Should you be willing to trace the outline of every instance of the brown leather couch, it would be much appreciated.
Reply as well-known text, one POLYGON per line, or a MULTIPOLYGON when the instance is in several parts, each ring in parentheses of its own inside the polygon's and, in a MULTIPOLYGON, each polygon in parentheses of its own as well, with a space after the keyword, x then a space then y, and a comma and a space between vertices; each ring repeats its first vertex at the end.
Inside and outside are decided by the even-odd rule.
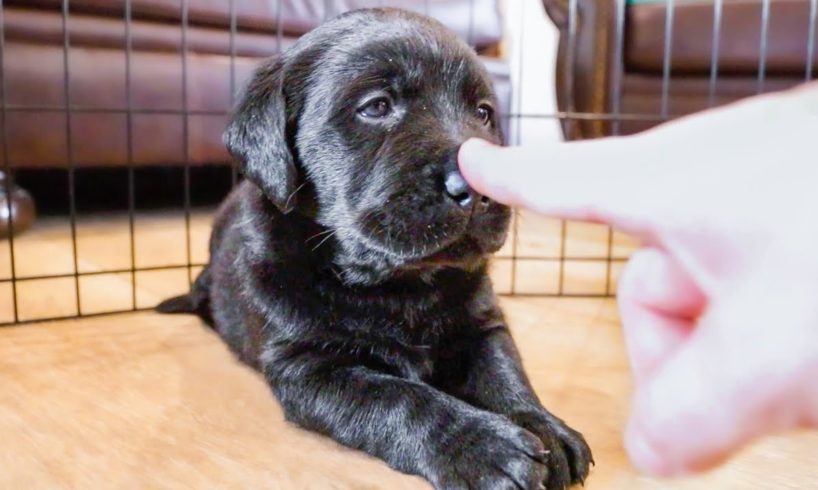
MULTIPOLYGON (((625 4, 621 56, 617 56, 617 10, 620 0, 577 0, 575 43, 572 50, 569 18, 570 0, 543 0, 547 13, 560 31, 557 77, 557 100, 560 111, 584 113, 574 120, 564 120, 563 129, 568 139, 594 138, 614 134, 632 134, 658 124, 661 120, 687 114, 763 92, 778 90, 797 85, 807 79, 808 42, 810 30, 810 0, 770 0, 762 81, 759 80, 762 39, 763 0, 723 0, 719 35, 714 36, 714 1, 673 1, 667 84, 664 83, 667 0, 628 0, 625 4), (619 113, 626 116, 617 124, 596 118, 593 114, 610 114, 616 111, 617 74, 619 77, 619 113), (716 84, 711 84, 714 37, 718 41, 716 84)), ((818 76, 818 45, 812 49, 812 68, 810 76, 818 76)), ((813 41, 818 44, 818 31, 813 41)))
POLYGON ((186 31, 183 35, 183 0, 131 0, 129 30, 124 0, 70 0, 67 21, 69 48, 66 57, 61 0, 6 0, 3 4, 4 32, 5 124, 7 164, 9 169, 88 167, 228 164, 229 158, 221 142, 221 133, 234 96, 260 59, 273 55, 293 43, 297 38, 326 19, 349 9, 387 5, 428 13, 457 32, 477 49, 496 81, 502 105, 509 108, 511 95, 508 66, 500 56, 503 27, 498 0, 282 0, 187 0, 186 31), (69 119, 65 107, 71 107, 69 119))

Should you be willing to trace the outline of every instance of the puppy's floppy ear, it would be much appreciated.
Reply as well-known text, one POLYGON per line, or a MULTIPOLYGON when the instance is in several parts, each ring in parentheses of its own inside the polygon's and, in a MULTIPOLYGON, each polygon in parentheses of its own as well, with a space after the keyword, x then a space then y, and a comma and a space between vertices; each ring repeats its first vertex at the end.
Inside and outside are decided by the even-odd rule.
POLYGON ((242 171, 249 180, 259 186, 265 194, 282 212, 286 213, 294 209, 296 186, 298 177, 293 155, 287 136, 288 109, 283 90, 285 69, 282 58, 278 57, 267 62, 258 69, 245 91, 224 134, 223 138, 229 152, 239 161, 242 171))

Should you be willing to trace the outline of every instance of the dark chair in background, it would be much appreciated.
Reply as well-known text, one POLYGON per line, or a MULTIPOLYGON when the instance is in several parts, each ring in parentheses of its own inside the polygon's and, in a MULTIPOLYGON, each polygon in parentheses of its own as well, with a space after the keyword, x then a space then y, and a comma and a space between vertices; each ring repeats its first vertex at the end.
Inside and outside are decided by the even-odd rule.
MULTIPOLYGON (((770 0, 768 16, 763 16, 764 0, 722 0, 721 22, 715 24, 718 35, 714 36, 715 1, 628 0, 624 6, 623 30, 617 32, 617 8, 623 0, 578 0, 574 47, 570 47, 569 0, 543 0, 547 13, 559 29, 560 37, 557 72, 557 103, 560 111, 603 115, 615 112, 618 92, 618 114, 648 116, 634 119, 623 119, 617 126, 604 118, 564 120, 563 127, 566 138, 573 140, 639 132, 657 124, 664 118, 681 116, 762 92, 778 90, 799 84, 811 76, 818 76, 818 46, 813 45, 808 63, 810 32, 815 33, 816 27, 810 0, 770 0), (670 41, 670 55, 665 66, 666 39, 670 41), (672 5, 672 22, 666 22, 668 5, 672 5), (622 47, 618 56, 618 43, 621 39, 622 47)), ((818 41, 813 33, 813 44, 818 41)))
MULTIPOLYGON (((70 0, 66 34, 63 30, 62 0, 6 0, 3 4, 3 101, 6 106, 2 141, 4 161, 0 162, 0 170, 170 166, 230 164, 220 138, 234 95, 259 60, 279 52, 322 21, 349 9, 387 5, 425 12, 445 23, 476 48, 495 80, 504 110, 510 106, 511 90, 508 66, 501 57, 503 26, 498 0, 341 0, 328 2, 324 0, 187 0, 186 32, 180 26, 185 22, 180 0, 131 0, 130 23, 126 22, 124 0, 70 0)), ((15 231, 20 231, 33 220, 33 209, 16 198, 24 194, 12 184, 13 209, 32 211, 18 214, 15 231)), ((0 212, 0 235, 9 231, 9 218, 0 212)), ((0 185, 0 204, 4 204, 5 186, 0 185)))

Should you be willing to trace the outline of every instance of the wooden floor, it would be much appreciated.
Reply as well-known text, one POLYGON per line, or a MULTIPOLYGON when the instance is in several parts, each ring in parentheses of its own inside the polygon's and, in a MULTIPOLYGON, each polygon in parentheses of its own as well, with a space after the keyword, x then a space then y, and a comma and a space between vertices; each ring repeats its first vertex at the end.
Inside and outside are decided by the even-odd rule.
MULTIPOLYGON (((259 376, 235 362, 218 338, 191 317, 167 317, 149 313, 130 314, 11 327, 0 330, 0 488, 9 489, 56 488, 129 488, 413 489, 430 488, 420 479, 399 474, 378 461, 284 423, 280 408, 259 376)), ((796 434, 768 439, 748 450, 723 469, 696 479, 666 482, 639 477, 629 466, 619 442, 627 408, 630 383, 614 302, 607 300, 509 298, 503 301, 534 387, 550 408, 586 435, 598 462, 585 486, 589 489, 818 489, 818 435, 796 434)))
MULTIPOLYGON (((396 473, 380 462, 284 423, 281 410, 260 377, 236 362, 215 335, 194 318, 161 316, 151 313, 134 313, 0 328, 0 489, 66 488, 89 489, 201 488, 272 489, 429 489, 421 479, 396 473)), ((747 450, 725 468, 699 478, 669 482, 639 477, 629 466, 620 443, 631 384, 613 300, 541 299, 515 297, 502 300, 533 384, 547 406, 587 436, 598 463, 585 486, 590 489, 818 489, 818 435, 802 433, 769 438, 747 450)), ((81 277, 79 300, 85 314, 113 308, 144 307, 187 287, 187 269, 167 271, 112 273, 81 277)), ((616 256, 625 256, 634 243, 617 235, 611 243, 604 227, 568 224, 563 243, 560 223, 530 215, 521 218, 517 247, 521 255, 557 255, 561 249, 578 258, 604 255, 610 242, 616 256)), ((78 270, 97 272, 131 267, 129 226, 121 216, 83 218, 77 225, 78 270)), ((65 222, 44 220, 14 244, 18 278, 73 271, 71 238, 65 222)), ((136 266, 147 267, 186 263, 184 218, 180 214, 138 215, 134 234, 136 266)), ((22 320, 75 312, 77 298, 72 277, 61 279, 29 279, 18 282, 18 307, 22 320)), ((567 292, 605 289, 605 263, 576 261, 565 265, 567 292)), ((554 288, 554 262, 522 261, 517 264, 517 290, 554 288)), ((205 261, 209 215, 194 212, 191 230, 192 260, 205 261)), ((0 323, 11 317, 10 283, 0 283, 0 323)), ((10 275, 8 242, 0 242, 0 280, 10 275)), ((500 290, 509 287, 508 261, 496 267, 494 277, 500 290)))
MULTIPOLYGON (((28 321, 47 318, 73 316, 78 313, 89 314, 153 307, 162 299, 188 289, 188 257, 193 264, 206 263, 212 209, 201 209, 192 211, 188 233, 183 212, 140 212, 134 216, 132 241, 127 214, 78 215, 73 241, 68 218, 48 217, 39 219, 34 228, 14 239, 14 274, 18 281, 14 292, 8 280, 12 275, 10 242, 0 239, 0 324, 14 321, 15 294, 19 320, 28 321), (75 268, 80 275, 76 283, 73 275, 75 268), (142 270, 131 275, 131 266, 142 270), (43 278, 56 275, 64 277, 43 278)), ((515 292, 525 294, 601 294, 615 290, 616 280, 624 260, 636 245, 629 237, 616 233, 610 235, 605 226, 568 222, 564 227, 560 221, 521 211, 513 233, 493 264, 493 277, 496 290, 502 293, 515 292), (609 265, 604 259, 609 253, 616 260, 609 265), (514 249, 520 260, 511 261, 514 249), (557 260, 561 256, 570 257, 565 261, 557 260)), ((194 276, 199 270, 193 266, 191 272, 194 276)))

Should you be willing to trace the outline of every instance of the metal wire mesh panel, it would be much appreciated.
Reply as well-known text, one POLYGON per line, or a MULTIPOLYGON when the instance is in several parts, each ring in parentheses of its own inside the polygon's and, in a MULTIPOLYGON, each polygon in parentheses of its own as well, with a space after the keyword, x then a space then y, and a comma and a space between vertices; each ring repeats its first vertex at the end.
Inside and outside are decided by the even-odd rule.
MULTIPOLYGON (((4 196, 12 196, 17 184, 33 192, 42 213, 33 228, 0 241, 0 325, 152 308, 159 300, 186 290, 207 260, 208 223, 217 203, 240 178, 221 145, 220 134, 237 94, 259 60, 284 50, 300 35, 299 26, 328 19, 354 7, 398 6, 442 19, 478 51, 497 80, 504 104, 502 120, 510 144, 544 143, 550 137, 577 139, 628 134, 690 111, 678 101, 695 92, 700 110, 751 94, 737 91, 740 80, 751 80, 753 93, 776 90, 815 77, 818 50, 818 0, 690 3, 673 0, 423 0, 311 0, 300 2, 277 0, 228 0, 221 5, 193 0, 155 3, 138 0, 97 3, 84 0, 0 0, 0 137, 3 174, 17 180, 4 179, 4 196), (740 23, 752 22, 753 48, 733 56, 730 51, 740 23), (657 40, 658 62, 639 53, 642 38, 657 40), (559 39, 545 48, 536 38, 547 25, 554 25, 559 39), (691 55, 691 28, 700 23, 698 46, 703 54, 691 55), (642 36, 644 18, 661 27, 653 38, 642 36), (546 63, 549 76, 533 81, 546 63), (556 78, 549 61, 556 53, 556 78), (656 96, 650 104, 645 102, 648 92, 656 96)), ((516 209, 508 241, 493 262, 492 275, 499 294, 543 296, 609 296, 615 294, 617 276, 636 242, 604 226, 554 220, 516 209)), ((5 216, 12 216, 12 199, 4 199, 5 216)))

